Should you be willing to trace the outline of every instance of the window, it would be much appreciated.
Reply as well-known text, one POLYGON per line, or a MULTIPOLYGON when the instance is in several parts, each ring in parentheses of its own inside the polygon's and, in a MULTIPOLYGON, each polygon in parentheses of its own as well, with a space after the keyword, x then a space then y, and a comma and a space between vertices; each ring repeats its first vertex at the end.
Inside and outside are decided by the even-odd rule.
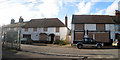
POLYGON ((96 24, 96 29, 99 31, 104 31, 105 29, 105 24, 96 24))
POLYGON ((33 28, 33 31, 36 32, 37 30, 37 28, 33 28))
POLYGON ((25 28, 25 32, 29 31, 28 30, 28 28, 25 28))
POLYGON ((59 32, 59 27, 56 27, 56 32, 59 32))
POLYGON ((75 30, 84 30, 84 24, 75 24, 75 30))
POLYGON ((85 24, 84 27, 85 30, 96 30, 96 24, 85 24))
POLYGON ((60 36, 56 36, 56 40, 60 40, 60 36))
POLYGON ((44 31, 47 31, 47 27, 46 28, 45 26, 44 31))

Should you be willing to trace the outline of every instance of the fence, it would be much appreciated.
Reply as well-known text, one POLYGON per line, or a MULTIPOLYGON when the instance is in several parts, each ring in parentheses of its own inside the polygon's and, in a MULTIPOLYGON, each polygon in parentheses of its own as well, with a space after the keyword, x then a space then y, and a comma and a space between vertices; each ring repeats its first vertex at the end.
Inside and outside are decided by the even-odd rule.
POLYGON ((6 48, 10 48, 17 49, 18 47, 18 42, 19 44, 18 37, 18 31, 17 31, 9 30, 11 31, 6 31, 6 33, 5 33, 3 38, 4 40, 3 41, 6 48))

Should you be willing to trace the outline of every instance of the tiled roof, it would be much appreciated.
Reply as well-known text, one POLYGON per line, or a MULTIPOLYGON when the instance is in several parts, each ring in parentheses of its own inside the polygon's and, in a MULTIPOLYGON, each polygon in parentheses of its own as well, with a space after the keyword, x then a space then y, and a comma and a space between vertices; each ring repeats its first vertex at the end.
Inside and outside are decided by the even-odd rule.
POLYGON ((57 18, 45 18, 41 19, 31 19, 31 21, 27 23, 27 24, 22 27, 26 28, 36 28, 40 27, 38 28, 45 27, 65 27, 65 25, 57 18))
POLYGON ((92 24, 101 23, 99 24, 103 23, 106 24, 107 23, 112 24, 116 23, 113 21, 113 18, 116 16, 103 15, 73 15, 72 18, 72 24, 79 24, 77 23, 86 24, 92 24))
POLYGON ((23 22, 25 23, 19 23, 9 24, 2 27, 6 28, 11 28, 20 27, 24 26, 27 22, 23 22))

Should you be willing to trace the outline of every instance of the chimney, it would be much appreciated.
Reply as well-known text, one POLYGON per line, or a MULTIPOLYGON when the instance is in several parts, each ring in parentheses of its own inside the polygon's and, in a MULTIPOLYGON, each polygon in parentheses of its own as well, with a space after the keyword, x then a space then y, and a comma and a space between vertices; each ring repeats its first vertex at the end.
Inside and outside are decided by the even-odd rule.
POLYGON ((115 11, 115 16, 116 16, 120 15, 120 11, 116 10, 115 11))
POLYGON ((67 28, 67 14, 65 17, 65 25, 67 28))
POLYGON ((120 23, 120 11, 116 10, 115 10, 116 22, 116 23, 120 23))
POLYGON ((11 19, 11 24, 14 24, 15 22, 15 20, 13 19, 11 19))
POLYGON ((20 16, 19 21, 19 23, 23 23, 23 22, 24 18, 23 20, 22 16, 20 16))

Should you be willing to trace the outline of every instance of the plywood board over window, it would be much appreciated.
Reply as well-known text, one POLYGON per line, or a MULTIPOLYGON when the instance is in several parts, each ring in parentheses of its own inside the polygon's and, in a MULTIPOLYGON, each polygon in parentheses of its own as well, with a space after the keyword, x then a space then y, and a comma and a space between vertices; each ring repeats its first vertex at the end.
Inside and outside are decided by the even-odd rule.
POLYGON ((105 24, 96 24, 96 27, 97 31, 104 31, 105 29, 105 24))
POLYGON ((28 28, 25 28, 25 32, 29 31, 28 30, 28 28))
POLYGON ((37 28, 33 28, 33 31, 36 32, 37 30, 37 28))
POLYGON ((47 31, 48 28, 46 27, 45 26, 44 31, 47 31))
POLYGON ((56 27, 56 32, 59 32, 59 27, 56 27))
POLYGON ((56 40, 60 40, 60 36, 56 36, 56 40))
POLYGON ((84 30, 84 24, 75 24, 75 30, 84 30))

